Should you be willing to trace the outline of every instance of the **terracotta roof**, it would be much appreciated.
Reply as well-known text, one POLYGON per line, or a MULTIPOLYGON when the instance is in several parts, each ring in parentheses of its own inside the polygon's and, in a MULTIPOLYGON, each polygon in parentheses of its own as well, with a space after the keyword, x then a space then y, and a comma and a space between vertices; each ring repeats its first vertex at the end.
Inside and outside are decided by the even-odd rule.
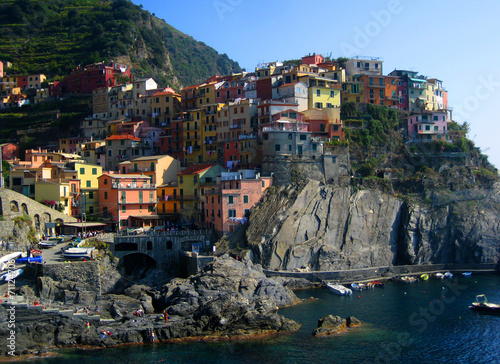
POLYGON ((106 141, 109 140, 128 140, 137 141, 141 141, 141 139, 134 136, 130 134, 125 134, 127 135, 113 135, 105 139, 106 141))
POLYGON ((211 164, 201 164, 193 165, 189 167, 178 173, 178 175, 198 174, 216 165, 217 164, 213 163, 211 164))
POLYGON ((299 82, 295 82, 293 83, 287 83, 280 86, 278 87, 288 87, 296 84, 299 82))

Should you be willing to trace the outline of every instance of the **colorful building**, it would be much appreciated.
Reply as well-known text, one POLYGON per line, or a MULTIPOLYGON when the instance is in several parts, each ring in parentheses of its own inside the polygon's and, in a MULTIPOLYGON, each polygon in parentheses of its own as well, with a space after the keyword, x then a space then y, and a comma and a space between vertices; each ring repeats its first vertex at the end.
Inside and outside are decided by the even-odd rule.
POLYGON ((421 113, 411 115, 408 119, 408 134, 412 142, 425 142, 439 140, 444 141, 448 141, 449 137, 448 132, 448 123, 450 120, 446 110, 432 112, 430 111, 425 111, 421 113))
POLYGON ((359 78, 364 84, 364 102, 379 105, 387 106, 395 108, 399 108, 399 98, 397 94, 398 90, 398 84, 397 86, 398 77, 392 76, 381 76, 363 75, 359 78))
POLYGON ((130 69, 127 65, 114 63, 106 64, 102 62, 77 68, 69 75, 64 78, 63 83, 63 89, 65 94, 92 94, 93 90, 102 87, 109 87, 127 83, 131 78, 130 69))
POLYGON ((164 224, 163 220, 156 215, 157 194, 156 189, 156 185, 152 184, 149 177, 141 174, 111 174, 105 173, 98 178, 99 184, 99 212, 101 217, 105 219, 109 219, 112 226, 121 228, 163 226, 164 224))
MULTIPOLYGON (((308 85, 308 105, 307 109, 311 109, 316 108, 316 109, 329 108, 340 108, 341 104, 341 85, 339 81, 333 80, 325 77, 308 75, 298 78, 303 82, 308 85)), ((299 111, 302 111, 299 107, 299 111)))
POLYGON ((156 155, 154 156, 150 156, 142 157, 120 163, 120 172, 123 174, 143 174, 151 178, 151 183, 158 185, 162 185, 170 182, 177 181, 177 175, 180 171, 180 162, 169 155, 156 155))
POLYGON ((206 190, 205 195, 204 223, 207 228, 212 228, 221 233, 226 233, 233 232, 235 227, 247 223, 251 208, 260 201, 264 192, 272 183, 272 177, 261 177, 252 170, 241 170, 237 172, 223 172, 218 179, 217 188, 210 190, 206 190))
POLYGON ((88 217, 98 215, 99 207, 98 193, 99 183, 98 179, 102 174, 103 171, 102 166, 76 162, 74 163, 68 163, 67 167, 72 169, 67 172, 72 174, 76 179, 80 180, 79 191, 76 191, 73 197, 74 201, 74 207, 77 208, 75 213, 80 216, 83 212, 88 217))

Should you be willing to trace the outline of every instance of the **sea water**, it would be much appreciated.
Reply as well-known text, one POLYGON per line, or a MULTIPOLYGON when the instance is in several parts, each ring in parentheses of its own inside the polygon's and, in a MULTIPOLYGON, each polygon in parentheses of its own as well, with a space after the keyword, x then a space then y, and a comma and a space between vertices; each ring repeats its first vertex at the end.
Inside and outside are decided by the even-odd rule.
POLYGON ((478 294, 485 294, 490 302, 500 303, 500 275, 474 275, 470 277, 456 276, 452 279, 432 279, 411 283, 386 282, 385 287, 356 292, 350 297, 337 296, 327 289, 303 290, 294 292, 304 301, 296 306, 279 310, 279 313, 300 323, 303 327, 296 333, 274 335, 267 338, 228 342, 157 344, 93 350, 61 350, 57 357, 41 359, 35 362, 58 363, 226 363, 359 363, 500 363, 500 315, 481 314, 467 308, 478 294), (349 329, 342 333, 324 337, 313 337, 312 332, 317 327, 318 319, 329 314, 345 317, 354 316, 363 322, 361 327, 349 329))

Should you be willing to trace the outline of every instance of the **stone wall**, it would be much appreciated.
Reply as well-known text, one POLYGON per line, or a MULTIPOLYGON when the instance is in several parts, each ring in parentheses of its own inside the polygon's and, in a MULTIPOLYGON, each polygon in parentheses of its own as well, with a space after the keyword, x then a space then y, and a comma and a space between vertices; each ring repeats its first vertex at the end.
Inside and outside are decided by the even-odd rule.
POLYGON ((88 290, 92 291, 97 294, 101 294, 101 286, 99 268, 99 263, 96 261, 87 261, 85 262, 75 262, 60 264, 48 264, 41 266, 40 275, 41 276, 50 278, 56 282, 61 282, 64 280, 78 283, 86 286, 88 290))
MULTIPOLYGON (((43 233, 45 228, 44 222, 53 222, 57 221, 68 222, 77 222, 76 218, 69 216, 35 201, 32 199, 12 190, 4 188, 0 188, 0 216, 2 216, 5 221, 10 221, 14 218, 25 214, 29 215, 33 220, 33 226, 38 233, 43 233)), ((0 226, 0 238, 7 239, 14 236, 13 229, 9 230, 9 225, 5 224, 4 226, 0 226)), ((15 228, 13 224, 11 228, 15 228)))

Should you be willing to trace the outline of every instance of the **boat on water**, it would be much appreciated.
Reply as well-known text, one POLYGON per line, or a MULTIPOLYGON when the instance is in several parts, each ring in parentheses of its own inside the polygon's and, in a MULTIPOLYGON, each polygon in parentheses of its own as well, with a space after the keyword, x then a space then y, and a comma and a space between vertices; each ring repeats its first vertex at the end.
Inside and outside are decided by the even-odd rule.
POLYGON ((345 296, 350 295, 352 295, 352 290, 342 285, 330 282, 326 284, 327 287, 336 294, 345 296))
POLYGON ((462 275, 466 277, 468 277, 472 275, 472 272, 462 272, 462 275))
POLYGON ((23 273, 23 269, 17 269, 15 270, 9 271, 3 275, 2 276, 3 280, 5 281, 9 281, 13 280, 19 276, 23 273))
POLYGON ((14 260, 23 254, 21 253, 23 252, 15 252, 6 255, 0 258, 0 270, 2 271, 6 269, 8 265, 8 262, 14 260))
POLYGON ((450 272, 446 272, 444 275, 445 278, 453 278, 453 274, 450 272))
POLYGON ((73 259, 82 258, 91 258, 92 256, 92 252, 95 248, 69 248, 65 250, 64 250, 62 254, 65 258, 73 259))
POLYGON ((413 283, 417 281, 417 278, 416 278, 412 276, 403 276, 402 278, 401 276, 401 281, 402 281, 406 283, 413 283))
POLYGON ((444 274, 442 273, 437 273, 436 272, 435 277, 439 279, 443 279, 444 278, 444 274))
POLYGON ((423 280, 427 280, 429 279, 429 275, 425 273, 423 274, 419 277, 423 280))
POLYGON ((51 242, 55 242, 57 244, 61 243, 65 241, 65 237, 61 236, 57 237, 49 237, 45 240, 51 242))
POLYGON ((384 283, 377 281, 372 281, 371 283, 376 287, 384 287, 384 283))
POLYGON ((360 291, 366 288, 366 285, 362 283, 352 283, 351 286, 352 290, 360 291))
POLYGON ((469 308, 477 311, 489 313, 500 313, 500 304, 490 303, 488 303, 486 296, 483 294, 476 296, 476 302, 473 302, 471 306, 469 306, 469 308))

